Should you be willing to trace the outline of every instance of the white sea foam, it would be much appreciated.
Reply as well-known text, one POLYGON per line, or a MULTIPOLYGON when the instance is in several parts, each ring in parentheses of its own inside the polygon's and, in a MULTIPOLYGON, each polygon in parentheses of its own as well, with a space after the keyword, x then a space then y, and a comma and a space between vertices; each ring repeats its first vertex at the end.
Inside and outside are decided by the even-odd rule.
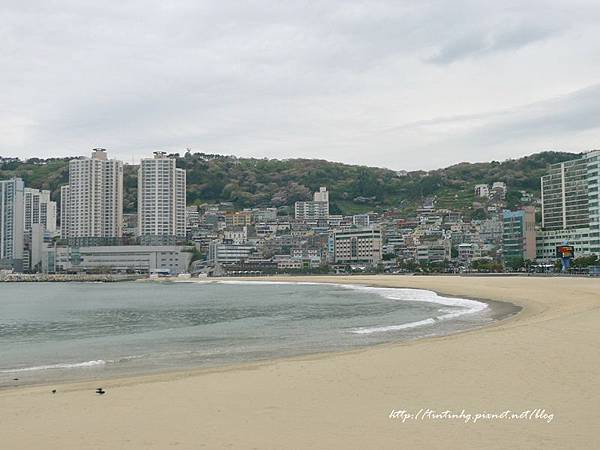
POLYGON ((82 368, 98 366, 102 366, 106 364, 106 361, 102 360, 93 360, 79 363, 62 363, 50 365, 46 365, 14 369, 0 370, 0 373, 15 373, 46 370, 61 369, 82 368))
POLYGON ((387 288, 337 283, 302 282, 289 281, 235 280, 213 280, 220 284, 237 284, 308 285, 319 285, 324 284, 332 286, 337 286, 348 289, 370 292, 392 300, 433 303, 460 309, 455 310, 443 309, 439 311, 446 313, 437 316, 410 323, 360 328, 350 331, 356 334, 368 334, 386 332, 432 325, 439 321, 454 319, 464 315, 478 313, 489 307, 486 303, 469 299, 446 297, 441 296, 432 291, 420 289, 398 288, 387 288))
POLYGON ((383 332, 394 331, 418 327, 428 325, 435 324, 436 320, 432 318, 428 318, 420 321, 413 322, 397 325, 384 326, 378 327, 364 328, 360 328, 352 331, 352 333, 357 334, 369 334, 383 332))
POLYGON ((487 304, 483 302, 468 299, 445 297, 441 296, 432 291, 427 290, 398 288, 396 289, 371 287, 366 286, 346 285, 345 286, 352 289, 369 291, 377 294, 389 299, 416 302, 422 302, 433 303, 460 308, 457 310, 442 309, 441 312, 446 312, 444 314, 419 321, 404 324, 361 328, 350 331, 356 334, 368 334, 386 332, 431 325, 439 321, 454 319, 464 315, 477 313, 489 308, 487 304))
POLYGON ((121 363, 130 361, 144 358, 148 356, 149 355, 143 354, 141 355, 133 355, 120 357, 116 359, 112 360, 109 360, 106 362, 110 364, 115 363, 121 363))
MULTIPOLYGON (((311 282, 293 281, 278 281, 248 280, 214 280, 215 283, 222 284, 237 284, 246 285, 250 284, 263 285, 334 285, 338 285, 338 284, 328 283, 311 282)), ((347 286, 345 285, 339 284, 340 286, 347 286)))

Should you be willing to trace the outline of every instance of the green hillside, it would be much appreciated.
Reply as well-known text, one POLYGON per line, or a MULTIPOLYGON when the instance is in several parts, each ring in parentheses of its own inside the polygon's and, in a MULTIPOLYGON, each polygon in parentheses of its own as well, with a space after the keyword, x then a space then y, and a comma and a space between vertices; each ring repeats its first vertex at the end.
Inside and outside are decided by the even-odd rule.
MULTIPOLYGON (((439 207, 468 210, 473 202, 473 186, 478 183, 507 182, 509 193, 524 190, 539 194, 539 179, 549 164, 576 158, 577 154, 558 152, 544 152, 521 158, 502 162, 476 163, 461 163, 442 169, 427 172, 417 171, 401 176, 393 171, 386 169, 329 162, 323 160, 293 159, 283 160, 243 158, 190 152, 178 157, 178 166, 187 170, 187 195, 189 204, 226 201, 231 202, 238 208, 253 206, 277 206, 292 205, 295 201, 310 199, 313 191, 324 185, 331 193, 332 213, 355 213, 389 207, 401 208, 408 213, 416 208, 424 197, 435 196, 439 207)), ((0 165, 0 179, 18 176, 23 178, 27 186, 51 190, 54 198, 58 200, 61 185, 67 182, 69 157, 6 162, 0 165)), ((124 182, 125 196, 124 205, 126 212, 134 212, 136 207, 137 167, 125 166, 124 182)))

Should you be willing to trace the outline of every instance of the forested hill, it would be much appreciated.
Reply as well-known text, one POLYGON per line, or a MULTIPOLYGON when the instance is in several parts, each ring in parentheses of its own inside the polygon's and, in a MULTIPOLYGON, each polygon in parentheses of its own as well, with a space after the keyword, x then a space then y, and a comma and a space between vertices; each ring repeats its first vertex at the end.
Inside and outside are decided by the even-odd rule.
MULTIPOLYGON (((189 152, 178 158, 178 166, 187 170, 187 192, 188 204, 199 204, 207 202, 233 202, 236 207, 293 205, 294 201, 310 199, 313 191, 325 185, 331 193, 332 213, 353 213, 385 207, 398 207, 411 211, 424 197, 436 196, 439 206, 467 209, 473 201, 473 185, 481 183, 506 182, 510 191, 524 190, 539 194, 539 180, 549 164, 576 158, 578 154, 559 152, 544 152, 521 158, 501 162, 477 163, 460 163, 440 170, 398 173, 391 170, 308 159, 289 159, 285 160, 242 158, 189 152)), ((51 190, 54 198, 58 200, 60 187, 68 181, 68 161, 73 158, 30 159, 26 161, 9 160, 6 155, 0 164, 0 179, 18 176, 24 179, 27 186, 51 190)), ((131 212, 136 209, 137 166, 127 165, 125 169, 125 210, 131 212)))

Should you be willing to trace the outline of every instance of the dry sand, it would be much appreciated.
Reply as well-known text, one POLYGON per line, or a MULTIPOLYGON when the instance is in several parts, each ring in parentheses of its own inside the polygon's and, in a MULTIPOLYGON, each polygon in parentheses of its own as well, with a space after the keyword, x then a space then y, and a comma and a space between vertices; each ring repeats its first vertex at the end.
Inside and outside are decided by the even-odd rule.
POLYGON ((446 294, 509 301, 525 308, 516 316, 493 326, 455 335, 338 354, 311 356, 233 368, 62 385, 54 396, 48 387, 32 387, 0 392, 0 448, 8 450, 23 449, 216 449, 220 448, 269 449, 600 449, 600 279, 571 278, 354 276, 350 277, 318 277, 311 280, 431 289, 446 294), (481 420, 475 423, 458 420, 402 420, 388 418, 392 409, 413 412, 425 409, 472 413, 545 409, 553 420, 481 420), (94 388, 100 384, 108 391, 105 396, 94 395, 94 388))

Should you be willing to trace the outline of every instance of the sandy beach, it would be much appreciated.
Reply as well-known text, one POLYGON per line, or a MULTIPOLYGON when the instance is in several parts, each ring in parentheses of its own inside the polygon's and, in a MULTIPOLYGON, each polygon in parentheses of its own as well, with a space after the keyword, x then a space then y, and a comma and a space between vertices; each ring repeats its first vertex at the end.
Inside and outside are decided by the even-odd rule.
POLYGON ((293 281, 313 281, 431 289, 442 294, 510 302, 523 308, 519 314, 491 326, 449 336, 383 346, 345 353, 308 356, 228 368, 49 386, 18 388, 0 392, 0 447, 4 449, 197 449, 201 448, 270 449, 394 449, 398 448, 433 449, 600 449, 600 436, 597 425, 600 414, 600 278, 354 276, 350 277, 292 277, 293 281), (475 414, 507 412, 533 411, 519 418, 481 418, 474 423, 475 414), (417 420, 400 413, 390 418, 392 411, 421 414, 417 420), (448 411, 461 417, 436 417, 432 410, 439 414, 448 411), (95 395, 94 388, 100 385, 108 392, 104 396, 95 395))

